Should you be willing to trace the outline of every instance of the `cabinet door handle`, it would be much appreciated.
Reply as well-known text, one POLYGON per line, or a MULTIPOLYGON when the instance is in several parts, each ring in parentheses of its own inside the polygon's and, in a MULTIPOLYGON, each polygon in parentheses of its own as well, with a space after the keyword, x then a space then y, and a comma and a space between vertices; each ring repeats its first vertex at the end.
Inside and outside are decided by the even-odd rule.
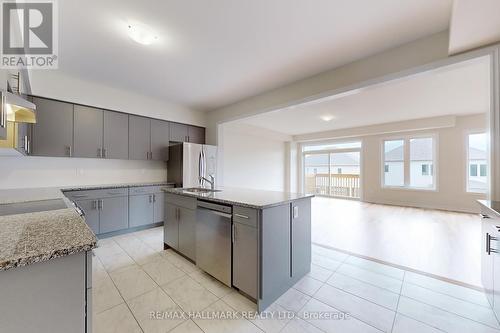
POLYGON ((156 194, 153 194, 153 202, 156 202, 156 194))
POLYGON ((67 151, 69 157, 72 157, 72 147, 70 146, 68 146, 66 147, 67 151))
POLYGON ((24 148, 25 152, 28 152, 28 137, 26 134, 24 137, 24 148))
POLYGON ((480 214, 481 218, 488 219, 486 218, 490 218, 488 215, 484 214, 480 214))
POLYGON ((92 209, 94 209, 94 211, 97 207, 97 202, 98 201, 94 200, 92 202, 92 209))
POLYGON ((7 114, 6 105, 6 98, 5 94, 0 92, 1 99, 0 112, 0 127, 5 128, 6 128, 6 112, 7 114))
POLYGON ((103 208, 103 200, 99 199, 98 202, 98 210, 102 210, 103 208))
POLYGON ((104 148, 102 148, 102 157, 105 158, 106 158, 106 149, 104 148))
POLYGON ((249 217, 248 216, 235 213, 234 216, 245 219, 249 219, 249 217))
POLYGON ((102 150, 103 149, 99 148, 97 150, 97 157, 103 158, 102 157, 102 150))

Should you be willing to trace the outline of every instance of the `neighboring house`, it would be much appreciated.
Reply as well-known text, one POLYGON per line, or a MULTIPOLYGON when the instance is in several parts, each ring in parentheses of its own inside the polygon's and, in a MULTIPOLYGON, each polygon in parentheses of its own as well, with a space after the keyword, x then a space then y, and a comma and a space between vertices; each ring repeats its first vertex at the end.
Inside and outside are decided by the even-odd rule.
MULTIPOLYGON (((416 140, 411 143, 410 152, 410 186, 420 188, 428 188, 433 186, 434 173, 432 140, 416 140)), ((403 158, 404 154, 402 145, 386 152, 385 153, 384 176, 385 185, 390 186, 404 186, 404 162, 403 158)))
POLYGON ((487 160, 486 151, 472 147, 469 147, 468 164, 468 191, 485 191, 487 184, 487 160))
MULTIPOLYGON (((359 175, 360 171, 360 167, 359 154, 354 153, 336 153, 332 155, 331 174, 355 174, 359 175)), ((329 159, 328 155, 322 154, 312 154, 310 155, 306 155, 305 168, 305 175, 328 174, 329 170, 329 159)))

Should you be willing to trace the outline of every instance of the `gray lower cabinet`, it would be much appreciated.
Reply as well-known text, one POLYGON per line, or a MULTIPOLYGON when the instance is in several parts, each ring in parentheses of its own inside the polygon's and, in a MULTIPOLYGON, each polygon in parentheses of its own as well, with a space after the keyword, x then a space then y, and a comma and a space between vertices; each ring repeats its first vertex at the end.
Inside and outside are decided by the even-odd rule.
POLYGON ((255 299, 258 298, 257 292, 258 282, 258 231, 257 227, 235 222, 233 224, 233 255, 232 259, 233 267, 233 285, 241 291, 255 299))
POLYGON ((153 223, 154 205, 153 200, 153 194, 144 194, 142 195, 131 195, 129 198, 129 219, 130 227, 137 227, 147 225, 153 223))
POLYGON ((294 201, 291 205, 292 210, 291 217, 291 247, 292 251, 291 256, 291 264, 292 280, 296 277, 300 277, 306 274, 310 271, 311 255, 311 209, 310 198, 294 201))
POLYGON ((150 159, 160 161, 168 161, 169 143, 169 122, 165 121, 157 120, 151 120, 151 148, 150 159))
POLYGON ((178 234, 179 230, 178 213, 178 206, 167 202, 165 204, 165 210, 164 233, 164 243, 173 248, 178 250, 178 238, 179 240, 178 234))
POLYGON ((77 105, 74 105, 74 148, 73 155, 74 157, 95 158, 102 158, 103 134, 103 111, 99 109, 77 105))
POLYGON ((188 126, 184 124, 176 123, 170 123, 170 141, 177 142, 186 142, 189 140, 187 139, 188 133, 188 126))
POLYGON ((205 144, 205 128, 194 126, 188 126, 188 142, 201 144, 205 144))
POLYGON ((37 156, 68 157, 72 156, 73 148, 73 104, 40 98, 34 97, 33 100, 37 108, 37 122, 33 127, 33 155, 37 156))
POLYGON ((165 200, 165 196, 164 192, 153 193, 153 200, 154 204, 153 215, 154 223, 160 223, 164 221, 164 216, 165 208, 164 210, 165 200))
POLYGON ((129 115, 129 159, 136 160, 145 160, 149 159, 150 154, 151 140, 151 132, 150 119, 145 117, 135 116, 129 115))
POLYGON ((500 315, 500 242, 500 218, 495 213, 483 208, 481 211, 483 217, 481 226, 482 232, 481 274, 482 284, 487 298, 490 304, 497 316, 500 315))
POLYGON ((196 260, 196 210, 182 207, 179 207, 178 220, 178 251, 192 260, 196 260))
POLYGON ((128 196, 123 196, 121 197, 113 197, 100 199, 100 233, 106 233, 126 229, 129 227, 128 216, 128 196))
POLYGON ((128 159, 128 154, 129 148, 128 143, 129 137, 128 133, 129 121, 128 115, 117 112, 109 111, 104 111, 103 118, 103 157, 109 159, 128 159))
POLYGON ((0 332, 19 333, 33 332, 42 333, 90 333, 92 326, 91 318, 92 308, 92 302, 88 298, 92 291, 88 274, 91 270, 92 256, 84 252, 74 254, 46 261, 2 271, 0 275, 0 332))
POLYGON ((85 199, 83 200, 75 200, 76 204, 84 211, 85 215, 84 217, 87 224, 95 234, 100 234, 99 223, 99 218, 98 201, 93 199, 85 199))

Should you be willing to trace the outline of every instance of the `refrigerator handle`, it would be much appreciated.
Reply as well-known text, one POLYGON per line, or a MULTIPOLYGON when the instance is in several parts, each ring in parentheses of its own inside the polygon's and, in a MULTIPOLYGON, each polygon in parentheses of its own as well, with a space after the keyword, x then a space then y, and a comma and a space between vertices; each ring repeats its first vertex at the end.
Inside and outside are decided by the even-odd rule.
POLYGON ((200 186, 204 185, 203 184, 203 181, 201 177, 202 177, 202 152, 201 150, 199 154, 198 167, 198 173, 199 171, 198 177, 198 181, 200 186))

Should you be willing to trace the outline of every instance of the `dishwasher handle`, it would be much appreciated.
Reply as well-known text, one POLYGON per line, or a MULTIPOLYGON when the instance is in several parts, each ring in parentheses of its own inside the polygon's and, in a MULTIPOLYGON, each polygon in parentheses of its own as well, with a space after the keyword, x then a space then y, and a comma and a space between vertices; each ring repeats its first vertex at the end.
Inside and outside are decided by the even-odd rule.
POLYGON ((196 208, 203 211, 209 212, 216 215, 231 219, 233 215, 231 214, 225 213, 210 209, 199 206, 196 208))

